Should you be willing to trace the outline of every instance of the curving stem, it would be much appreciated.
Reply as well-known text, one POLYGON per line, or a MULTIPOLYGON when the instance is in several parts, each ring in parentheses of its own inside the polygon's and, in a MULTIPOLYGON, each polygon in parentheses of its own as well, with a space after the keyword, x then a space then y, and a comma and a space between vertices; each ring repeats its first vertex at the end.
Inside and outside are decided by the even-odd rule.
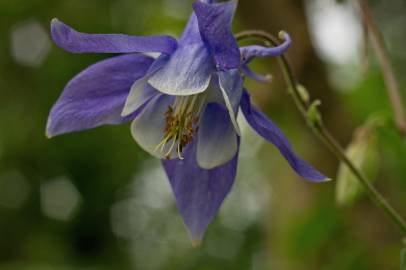
MULTIPOLYGON (((321 117, 318 117, 316 122, 309 119, 309 110, 312 107, 301 93, 291 67, 286 56, 284 55, 277 57, 283 71, 284 77, 288 84, 290 93, 297 107, 307 121, 311 122, 312 129, 318 137, 331 151, 337 158, 347 166, 367 192, 370 198, 374 201, 377 206, 381 208, 394 223, 398 225, 402 232, 406 233, 406 223, 402 216, 401 216, 368 180, 363 175, 346 155, 343 149, 337 141, 329 132, 322 123, 321 117)), ((278 46, 280 42, 276 37, 264 31, 256 30, 240 32, 236 36, 236 40, 255 39, 259 39, 267 46, 271 47, 278 46)), ((285 32, 281 32, 279 37, 283 38, 285 32)))

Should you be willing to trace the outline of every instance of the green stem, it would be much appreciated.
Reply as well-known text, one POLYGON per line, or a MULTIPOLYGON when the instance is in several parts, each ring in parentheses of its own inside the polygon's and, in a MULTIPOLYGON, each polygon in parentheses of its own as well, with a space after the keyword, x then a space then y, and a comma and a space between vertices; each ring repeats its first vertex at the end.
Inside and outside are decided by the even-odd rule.
MULTIPOLYGON (((336 157, 347 166, 367 192, 369 196, 375 203, 379 207, 384 210, 388 217, 406 234, 406 222, 402 217, 364 176, 346 155, 343 149, 337 141, 328 131, 320 120, 320 121, 311 125, 312 129, 323 143, 327 146, 336 157)), ((283 55, 277 58, 282 68, 284 77, 288 84, 289 91, 297 107, 304 117, 308 120, 308 111, 310 107, 308 103, 300 93, 297 82, 293 73, 292 69, 286 56, 283 55)), ((252 31, 245 31, 236 35, 237 40, 240 40, 254 38, 259 39, 264 42, 264 45, 269 46, 275 46, 279 45, 279 40, 269 33, 262 31, 254 30, 252 31)))

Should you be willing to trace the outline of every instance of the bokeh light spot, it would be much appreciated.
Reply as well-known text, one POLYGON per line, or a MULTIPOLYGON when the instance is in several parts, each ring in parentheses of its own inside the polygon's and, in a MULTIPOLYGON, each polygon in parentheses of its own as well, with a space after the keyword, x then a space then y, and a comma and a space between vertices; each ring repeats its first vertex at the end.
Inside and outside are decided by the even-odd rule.
POLYGON ((51 218, 63 221, 67 221, 71 218, 79 203, 80 203, 81 197, 77 189, 68 178, 64 177, 60 177, 49 181, 41 185, 41 205, 43 213, 50 218, 51 218))
POLYGON ((39 67, 42 63, 46 57, 51 47, 50 41, 47 33, 40 23, 34 20, 17 24, 12 28, 11 35, 11 48, 13 57, 16 62, 22 65, 33 67, 39 67))

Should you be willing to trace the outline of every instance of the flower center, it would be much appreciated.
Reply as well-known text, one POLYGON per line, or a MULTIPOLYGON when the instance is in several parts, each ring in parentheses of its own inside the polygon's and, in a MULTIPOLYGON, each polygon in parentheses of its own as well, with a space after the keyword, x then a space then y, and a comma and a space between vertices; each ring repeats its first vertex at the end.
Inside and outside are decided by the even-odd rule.
POLYGON ((198 122, 201 111, 205 103, 206 96, 204 93, 188 96, 177 96, 173 104, 169 106, 165 114, 166 122, 162 141, 157 145, 155 151, 165 152, 165 157, 170 160, 171 154, 176 148, 176 152, 179 159, 183 159, 182 154, 185 147, 190 143, 191 143, 198 130, 198 122), (170 148, 166 148, 168 144, 170 148))

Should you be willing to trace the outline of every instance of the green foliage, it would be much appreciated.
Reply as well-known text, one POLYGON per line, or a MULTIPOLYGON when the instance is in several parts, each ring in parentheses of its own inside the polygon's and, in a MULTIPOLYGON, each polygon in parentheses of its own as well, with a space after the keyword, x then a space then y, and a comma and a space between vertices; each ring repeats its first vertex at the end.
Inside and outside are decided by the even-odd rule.
POLYGON ((296 222, 295 226, 290 233, 290 251, 293 256, 296 256, 301 259, 304 259, 310 256, 315 256, 316 250, 324 249, 329 246, 330 241, 339 230, 340 228, 340 220, 336 213, 335 213, 325 206, 321 206, 311 210, 305 216, 302 220, 296 222))

